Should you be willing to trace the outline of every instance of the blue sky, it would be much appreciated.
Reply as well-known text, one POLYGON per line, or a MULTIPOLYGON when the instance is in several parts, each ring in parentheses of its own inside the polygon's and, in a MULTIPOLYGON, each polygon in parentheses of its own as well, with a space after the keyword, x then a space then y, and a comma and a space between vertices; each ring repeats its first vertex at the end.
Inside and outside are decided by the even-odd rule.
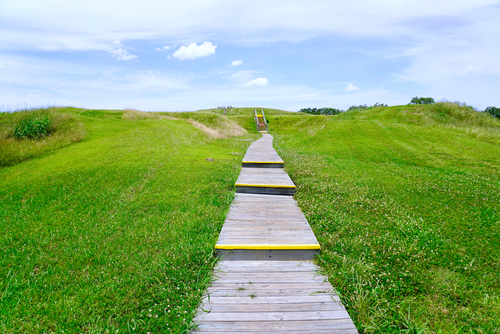
POLYGON ((305 1, 259 1, 198 0, 192 1, 140 0, 0 0, 0 109, 54 105, 114 109, 133 108, 150 111, 196 110, 223 105, 276 108, 294 111, 307 107, 329 107, 345 109, 352 105, 382 103, 391 105, 406 104, 415 96, 433 97, 437 100, 462 101, 481 110, 488 106, 500 106, 500 2, 484 0, 450 1, 358 1, 354 2, 309 0, 305 1))

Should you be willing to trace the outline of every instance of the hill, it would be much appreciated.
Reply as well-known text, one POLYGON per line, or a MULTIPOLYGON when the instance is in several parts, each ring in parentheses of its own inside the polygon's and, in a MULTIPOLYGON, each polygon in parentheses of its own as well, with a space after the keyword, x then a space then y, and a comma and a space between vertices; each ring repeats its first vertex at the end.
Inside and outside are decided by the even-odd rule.
POLYGON ((500 121, 465 106, 451 103, 440 103, 430 106, 399 106, 347 112, 334 116, 318 116, 302 117, 272 116, 271 121, 276 149, 286 162, 286 169, 298 187, 296 198, 311 224, 322 246, 322 253, 318 261, 328 275, 330 281, 337 289, 360 330, 370 333, 406 332, 417 333, 498 333, 500 326, 500 261, 500 121))
MULTIPOLYGON (((234 194, 234 185, 243 155, 250 142, 259 137, 253 122, 253 108, 235 108, 222 115, 222 110, 211 109, 182 113, 147 113, 134 110, 89 110, 73 108, 55 108, 50 114, 61 121, 50 137, 14 140, 11 135, 16 115, 0 115, 0 132, 3 136, 0 156, 23 146, 28 154, 10 161, 0 172, 0 331, 10 333, 78 332, 82 333, 151 332, 179 333, 191 329, 192 316, 211 277, 214 260, 213 247, 234 194), (69 138, 65 129, 77 129, 79 136, 69 138)), ((265 109, 277 151, 285 161, 286 170, 298 186, 296 198, 321 243, 322 253, 317 261, 339 292, 361 333, 417 333, 498 332, 500 313, 500 139, 500 121, 463 105, 440 103, 432 105, 384 107, 351 111, 328 117, 265 109)))

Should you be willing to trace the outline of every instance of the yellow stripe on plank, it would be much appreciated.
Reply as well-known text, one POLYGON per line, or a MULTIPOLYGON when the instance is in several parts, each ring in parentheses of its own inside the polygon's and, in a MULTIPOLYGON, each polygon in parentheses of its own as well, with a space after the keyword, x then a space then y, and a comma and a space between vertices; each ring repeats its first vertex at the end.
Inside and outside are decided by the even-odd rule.
POLYGON ((257 187, 274 188, 296 188, 296 186, 294 185, 268 185, 262 184, 264 185, 256 184, 238 184, 238 183, 234 185, 236 186, 245 187, 257 187))
POLYGON ((262 114, 257 114, 258 117, 262 117, 262 114))
POLYGON ((215 249, 248 249, 277 250, 281 250, 279 249, 288 250, 307 250, 311 249, 313 250, 320 249, 320 244, 304 244, 300 245, 294 244, 238 244, 236 245, 215 245, 215 249))

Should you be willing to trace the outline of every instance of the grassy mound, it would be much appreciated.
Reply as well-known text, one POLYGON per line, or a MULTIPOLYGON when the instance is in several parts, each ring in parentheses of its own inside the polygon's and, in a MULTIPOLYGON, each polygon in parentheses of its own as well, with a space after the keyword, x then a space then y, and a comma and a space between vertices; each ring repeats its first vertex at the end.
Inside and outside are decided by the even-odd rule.
POLYGON ((500 121, 461 105, 444 103, 430 106, 400 106, 347 112, 336 116, 309 116, 305 117, 273 116, 271 120, 276 149, 285 161, 287 171, 298 186, 296 196, 322 246, 322 253, 318 261, 339 293, 361 332, 372 333, 428 332, 437 333, 498 333, 500 326, 500 261, 500 144, 498 140, 500 121))
POLYGON ((10 113, 0 113, 0 167, 12 165, 28 159, 42 155, 68 145, 72 143, 81 141, 85 136, 85 129, 82 123, 70 114, 66 113, 66 108, 48 108, 44 109, 30 109, 17 111, 10 113))
POLYGON ((0 300, 0 332, 5 333, 135 333, 180 333, 187 330, 205 288, 210 280, 213 263, 213 248, 234 194, 234 185, 241 166, 241 159, 254 134, 216 140, 185 121, 156 114, 116 111, 71 109, 67 110, 75 120, 82 122, 87 130, 86 141, 65 147, 46 155, 0 170, 0 300))

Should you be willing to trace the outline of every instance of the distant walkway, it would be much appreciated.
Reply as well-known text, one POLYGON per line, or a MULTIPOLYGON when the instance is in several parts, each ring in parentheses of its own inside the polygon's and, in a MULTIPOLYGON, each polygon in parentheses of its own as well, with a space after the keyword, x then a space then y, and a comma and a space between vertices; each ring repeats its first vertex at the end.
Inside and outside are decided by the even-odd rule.
POLYGON ((263 137, 250 146, 243 160, 243 167, 236 184, 238 193, 231 206, 216 246, 217 256, 222 258, 214 272, 216 279, 208 290, 197 316, 194 320, 199 326, 196 332, 211 333, 247 332, 270 333, 357 333, 356 327, 326 278, 317 272, 318 267, 311 261, 319 250, 320 246, 304 215, 293 198, 295 185, 283 169, 283 162, 272 146, 272 136, 263 133, 263 137))

